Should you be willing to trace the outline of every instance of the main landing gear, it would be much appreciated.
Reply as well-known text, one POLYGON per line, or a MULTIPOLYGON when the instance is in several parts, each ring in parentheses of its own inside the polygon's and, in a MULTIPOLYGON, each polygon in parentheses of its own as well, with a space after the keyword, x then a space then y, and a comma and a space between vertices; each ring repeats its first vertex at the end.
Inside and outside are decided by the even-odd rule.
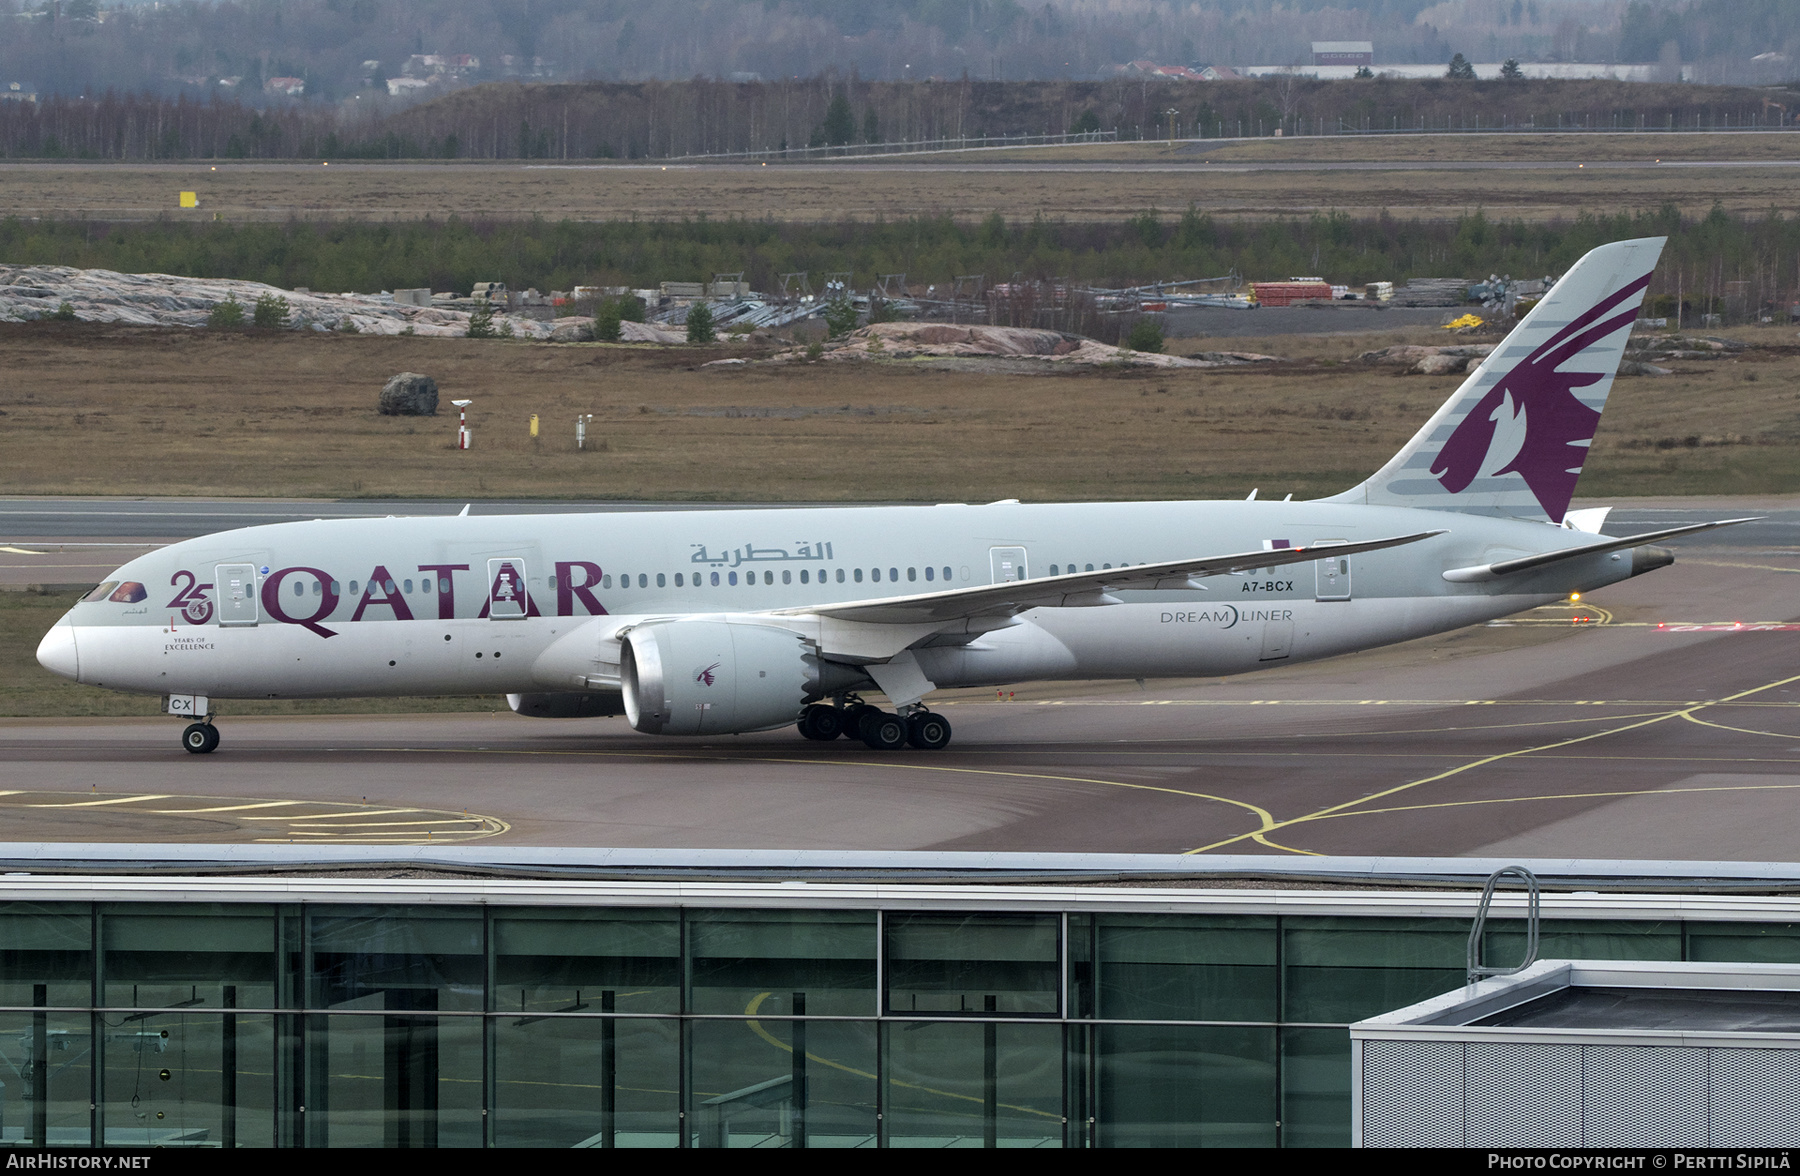
POLYGON ((817 703, 804 709, 798 723, 799 734, 810 740, 825 742, 842 736, 861 739, 870 749, 888 751, 907 745, 923 750, 940 750, 951 742, 952 730, 948 721, 938 714, 919 708, 906 715, 888 713, 852 697, 843 707, 817 703))
POLYGON ((220 742, 220 734, 211 721, 194 722, 185 728, 182 735, 182 744, 185 750, 193 754, 208 754, 216 750, 220 742))

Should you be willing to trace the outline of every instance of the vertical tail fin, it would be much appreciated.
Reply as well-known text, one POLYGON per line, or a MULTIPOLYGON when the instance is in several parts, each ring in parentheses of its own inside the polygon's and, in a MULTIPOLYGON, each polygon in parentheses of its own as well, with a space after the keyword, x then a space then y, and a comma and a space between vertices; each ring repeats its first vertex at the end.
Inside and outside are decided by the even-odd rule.
POLYGON ((1666 238, 1647 238, 1605 244, 1584 255, 1382 470, 1357 487, 1324 501, 1417 507, 1563 522, 1637 312, 1666 238))

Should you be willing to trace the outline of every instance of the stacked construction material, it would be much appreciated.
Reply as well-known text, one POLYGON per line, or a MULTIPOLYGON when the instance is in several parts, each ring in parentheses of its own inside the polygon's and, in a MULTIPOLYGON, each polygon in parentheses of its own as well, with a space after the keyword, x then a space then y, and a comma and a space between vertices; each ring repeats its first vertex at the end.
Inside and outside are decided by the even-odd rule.
POLYGON ((1404 287, 1394 290, 1391 305, 1415 307, 1451 307, 1463 305, 1469 301, 1470 280, 1459 278, 1413 278, 1408 281, 1404 287))
POLYGON ((1332 299, 1332 288, 1327 282, 1314 280, 1278 282, 1252 282, 1252 288, 1257 302, 1264 307, 1285 307, 1301 301, 1321 300, 1328 301, 1332 299))

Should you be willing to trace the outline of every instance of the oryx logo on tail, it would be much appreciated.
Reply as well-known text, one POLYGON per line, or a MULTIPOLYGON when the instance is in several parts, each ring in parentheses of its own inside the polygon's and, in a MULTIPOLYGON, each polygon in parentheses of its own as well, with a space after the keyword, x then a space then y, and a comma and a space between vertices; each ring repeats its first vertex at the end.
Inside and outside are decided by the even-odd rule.
POLYGON ((1323 501, 1432 509, 1563 523, 1584 466, 1630 330, 1665 241, 1658 237, 1600 245, 1583 256, 1467 377, 1416 434, 1380 470, 1359 485, 1323 501))
POLYGON ((1510 369, 1459 423, 1429 468, 1451 494, 1460 493, 1478 477, 1520 473, 1548 517, 1559 521, 1566 512, 1602 413, 1578 400, 1574 390, 1606 380, 1611 373, 1560 369, 1562 365, 1596 342, 1634 322, 1639 296, 1649 285, 1647 273, 1580 315, 1510 369))

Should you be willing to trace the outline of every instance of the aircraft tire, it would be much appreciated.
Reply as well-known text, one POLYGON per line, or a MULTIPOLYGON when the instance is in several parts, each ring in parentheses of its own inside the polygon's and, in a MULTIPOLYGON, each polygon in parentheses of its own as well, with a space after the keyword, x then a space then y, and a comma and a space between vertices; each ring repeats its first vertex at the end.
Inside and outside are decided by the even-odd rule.
POLYGON ((185 728, 182 738, 182 743, 185 750, 192 754, 208 754, 216 750, 220 742, 220 736, 216 728, 211 723, 194 723, 185 728))
POLYGON ((862 721, 862 738, 865 744, 873 750, 884 751, 896 750, 906 744, 908 735, 908 723, 899 716, 878 711, 872 708, 862 721))
POLYGON ((810 740, 823 742, 835 740, 844 733, 845 726, 842 714, 837 708, 823 705, 812 705, 804 710, 798 724, 799 734, 810 740))
POLYGON ((909 717, 907 742, 915 748, 923 750, 940 750, 948 745, 952 736, 951 726, 943 717, 931 712, 922 712, 909 717))

